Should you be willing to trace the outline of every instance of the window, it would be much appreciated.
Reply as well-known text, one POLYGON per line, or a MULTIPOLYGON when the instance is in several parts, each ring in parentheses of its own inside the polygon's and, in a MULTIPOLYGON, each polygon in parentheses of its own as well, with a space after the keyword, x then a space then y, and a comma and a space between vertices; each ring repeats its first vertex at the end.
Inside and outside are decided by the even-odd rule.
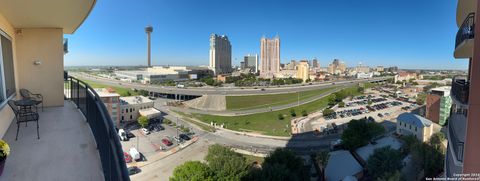
POLYGON ((0 102, 3 102, 8 98, 15 94, 16 90, 15 89, 15 80, 14 73, 13 56, 13 52, 11 39, 7 34, 0 30, 0 86, 0 102))

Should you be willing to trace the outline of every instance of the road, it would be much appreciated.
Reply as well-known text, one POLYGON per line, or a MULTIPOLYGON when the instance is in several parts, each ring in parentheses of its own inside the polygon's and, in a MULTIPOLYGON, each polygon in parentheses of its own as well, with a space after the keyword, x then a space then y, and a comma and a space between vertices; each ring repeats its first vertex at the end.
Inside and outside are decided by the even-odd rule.
POLYGON ((224 87, 212 87, 190 88, 192 87, 185 88, 181 88, 165 86, 152 85, 148 85, 136 83, 130 83, 118 80, 104 78, 98 77, 94 77, 90 75, 82 73, 71 73, 71 76, 86 80, 89 80, 112 86, 119 86, 129 88, 141 89, 153 92, 169 94, 194 95, 200 96, 203 95, 254 95, 259 94, 288 93, 300 91, 316 90, 317 89, 326 88, 339 85, 364 82, 368 82, 385 80, 392 77, 383 77, 367 79, 356 80, 340 81, 336 81, 333 86, 330 82, 316 83, 311 85, 293 86, 292 85, 286 86, 264 88, 263 92, 260 88, 256 89, 252 88, 224 87))

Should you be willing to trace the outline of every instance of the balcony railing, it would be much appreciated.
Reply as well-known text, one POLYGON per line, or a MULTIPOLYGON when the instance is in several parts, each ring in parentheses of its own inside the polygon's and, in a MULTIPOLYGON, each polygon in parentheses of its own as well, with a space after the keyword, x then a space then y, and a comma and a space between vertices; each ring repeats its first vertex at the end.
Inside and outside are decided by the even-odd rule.
POLYGON ((469 85, 470 83, 465 79, 463 79, 453 78, 452 83, 451 93, 455 98, 457 100, 464 104, 468 104, 469 92, 469 85))
POLYGON ((468 39, 473 39, 474 37, 475 18, 475 13, 470 13, 464 21, 458 31, 456 35, 455 48, 456 48, 464 41, 468 39))
POLYGON ((116 130, 104 104, 94 89, 84 82, 69 75, 65 81, 65 97, 75 103, 85 117, 94 136, 101 161, 104 174, 105 180, 110 181, 110 180, 117 181, 130 181, 121 145, 116 130))
POLYGON ((458 161, 463 162, 464 146, 464 141, 466 130, 466 118, 464 115, 460 114, 452 114, 450 118, 448 129, 449 139, 449 143, 452 148, 453 148, 455 157, 458 161))

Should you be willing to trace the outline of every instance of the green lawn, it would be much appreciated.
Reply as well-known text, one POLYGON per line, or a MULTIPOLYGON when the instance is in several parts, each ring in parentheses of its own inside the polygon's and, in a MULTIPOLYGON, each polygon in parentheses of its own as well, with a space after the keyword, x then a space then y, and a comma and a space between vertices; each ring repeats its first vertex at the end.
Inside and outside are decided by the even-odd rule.
MULTIPOLYGON (((292 118, 290 114, 290 109, 291 108, 287 109, 269 112, 248 115, 236 116, 222 116, 199 114, 193 114, 193 118, 194 117, 206 123, 215 122, 218 124, 225 124, 226 128, 229 129, 238 131, 253 132, 259 133, 267 135, 280 136, 290 136, 291 132, 290 121, 292 118), (284 115, 284 119, 279 121, 278 117, 278 113, 284 115)), ((306 110, 308 114, 327 107, 329 98, 336 96, 330 93, 330 95, 309 103, 301 105, 298 107, 293 108, 297 114, 297 117, 301 115, 301 111, 306 110)), ((362 94, 357 91, 357 86, 353 86, 341 90, 350 95, 357 95, 362 94)))
POLYGON ((242 157, 243 155, 246 159, 246 162, 249 164, 256 162, 261 165, 264 161, 265 158, 261 157, 254 156, 250 155, 242 154, 242 157))
POLYGON ((131 96, 141 95, 139 93, 132 90, 128 88, 126 88, 114 86, 107 85, 92 81, 88 80, 81 80, 88 84, 93 88, 105 88, 110 87, 115 90, 118 94, 123 97, 125 96, 129 96, 128 94, 130 93, 131 96))
POLYGON ((240 110, 260 108, 275 106, 288 104, 297 102, 299 100, 303 100, 308 99, 314 97, 331 90, 335 89, 333 86, 332 88, 328 88, 317 90, 313 90, 296 93, 296 92, 280 94, 251 95, 243 96, 226 96, 226 106, 227 110, 240 110))

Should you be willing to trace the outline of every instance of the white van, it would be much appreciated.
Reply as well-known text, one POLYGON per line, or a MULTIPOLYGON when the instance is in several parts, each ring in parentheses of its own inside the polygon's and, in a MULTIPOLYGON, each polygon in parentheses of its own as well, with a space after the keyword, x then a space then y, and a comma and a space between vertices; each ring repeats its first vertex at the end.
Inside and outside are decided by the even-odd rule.
POLYGON ((129 152, 132 158, 137 161, 140 160, 141 157, 139 152, 138 152, 136 148, 132 147, 133 148, 130 148, 129 152))
POLYGON ((127 135, 124 129, 119 129, 118 134, 120 138, 121 141, 127 141, 128 139, 127 135))

